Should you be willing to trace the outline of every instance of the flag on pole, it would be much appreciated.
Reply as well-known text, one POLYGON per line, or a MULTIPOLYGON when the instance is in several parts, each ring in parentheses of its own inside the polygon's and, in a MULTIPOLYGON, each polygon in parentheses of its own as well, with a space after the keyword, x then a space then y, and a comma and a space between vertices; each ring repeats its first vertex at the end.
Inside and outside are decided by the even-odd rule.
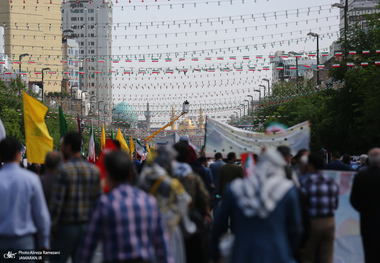
POLYGON ((133 158, 133 153, 135 150, 135 148, 132 136, 130 136, 130 152, 132 160, 133 158))
POLYGON ((111 130, 111 139, 114 140, 115 140, 115 138, 113 130, 111 130))
POLYGON ((149 154, 150 155, 151 154, 149 145, 147 143, 146 147, 147 151, 149 154))
POLYGON ((24 119, 25 129, 26 146, 28 150, 28 161, 32 163, 41 164, 45 164, 45 155, 53 149, 53 140, 49 133, 44 119, 47 112, 48 108, 36 99, 30 96, 25 92, 23 90, 24 119))
POLYGON ((60 132, 60 138, 62 138, 68 131, 68 126, 66 121, 61 107, 59 107, 59 116, 60 132))
POLYGON ((95 163, 95 139, 94 134, 93 123, 91 123, 91 133, 89 143, 89 148, 88 161, 91 163, 95 163))
POLYGON ((104 122, 102 126, 101 141, 101 149, 102 151, 105 146, 106 142, 106 136, 104 126, 104 122))
POLYGON ((116 140, 119 141, 121 147, 121 151, 122 150, 128 153, 129 155, 130 153, 130 151, 128 146, 120 130, 120 128, 119 128, 116 136, 116 140))
POLYGON ((142 158, 142 160, 145 160, 146 152, 144 148, 141 144, 139 140, 137 138, 136 143, 136 154, 140 155, 142 158))

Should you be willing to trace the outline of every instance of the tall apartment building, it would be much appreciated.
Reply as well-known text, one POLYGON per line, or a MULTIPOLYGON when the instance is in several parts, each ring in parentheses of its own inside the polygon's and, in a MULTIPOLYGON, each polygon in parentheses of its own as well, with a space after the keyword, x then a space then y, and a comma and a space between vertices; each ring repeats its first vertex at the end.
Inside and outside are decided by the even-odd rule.
MULTIPOLYGON (((112 67, 112 28, 113 18, 112 14, 113 8, 112 0, 94 0, 90 1, 84 0, 70 0, 62 4, 62 23, 63 31, 72 29, 79 45, 79 56, 82 60, 83 70, 83 78, 80 83, 80 89, 88 91, 89 97, 97 98, 91 102, 97 102, 104 101, 101 108, 102 114, 111 115, 112 103, 112 75, 109 73, 112 67), (104 104, 106 104, 106 111, 102 109, 104 104)), ((92 103, 92 112, 97 112, 99 103, 92 103)))
POLYGON ((62 70, 62 66, 60 62, 62 56, 61 19, 61 0, 18 1, 3 1, 0 1, 0 23, 4 28, 4 51, 10 59, 12 63, 12 71, 18 74, 19 68, 19 60, 21 54, 28 54, 21 60, 22 71, 27 73, 27 78, 29 83, 42 83, 42 79, 41 72, 43 68, 50 68, 44 71, 44 86, 45 92, 56 91, 61 91, 62 70))
MULTIPOLYGON (((368 26, 368 22, 365 15, 373 14, 380 11, 377 7, 379 1, 375 0, 347 0, 348 8, 347 12, 348 26, 350 28, 356 24, 360 25, 363 30, 368 26)), ((344 35, 345 19, 345 15, 344 8, 341 8, 340 13, 340 29, 341 35, 344 35)), ((345 4, 346 0, 340 0, 342 7, 346 5, 345 4)))

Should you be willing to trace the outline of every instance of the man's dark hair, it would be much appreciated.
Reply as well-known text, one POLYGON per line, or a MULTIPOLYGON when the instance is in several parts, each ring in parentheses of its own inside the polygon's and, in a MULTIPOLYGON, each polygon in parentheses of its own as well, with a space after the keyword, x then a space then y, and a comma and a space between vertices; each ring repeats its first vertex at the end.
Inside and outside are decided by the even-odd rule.
POLYGON ((113 180, 116 182, 124 182, 133 177, 134 170, 134 166, 130 157, 126 152, 122 151, 113 151, 105 156, 104 161, 107 172, 107 173, 111 178, 113 180))
POLYGON ((308 151, 307 149, 301 149, 301 151, 300 149, 294 157, 295 161, 296 160, 300 158, 304 155, 305 152, 309 152, 308 151))
POLYGON ((215 157, 215 160, 222 159, 223 157, 221 153, 219 152, 217 153, 216 153, 214 157, 215 157))
POLYGON ((312 165, 313 166, 315 170, 320 171, 318 170, 323 170, 324 166, 324 160, 323 155, 319 152, 313 152, 309 154, 308 159, 308 164, 312 165))
POLYGON ((112 141, 118 149, 119 150, 121 150, 121 145, 119 141, 117 140, 112 140, 112 141))
POLYGON ((140 159, 143 158, 139 155, 137 155, 136 159, 140 159))
POLYGON ((236 156, 236 153, 234 152, 230 152, 229 154, 228 152, 227 159, 228 161, 232 161, 236 156))
POLYGON ((189 153, 188 146, 187 142, 185 141, 181 141, 173 145, 175 150, 176 150, 178 154, 176 158, 177 161, 180 162, 186 162, 188 158, 189 153))
POLYGON ((202 156, 198 158, 198 160, 200 163, 207 162, 207 161, 206 157, 202 156))
POLYGON ((20 142, 16 139, 8 137, 7 137, 0 142, 0 156, 1 162, 7 163, 5 162, 11 162, 15 161, 16 155, 21 152, 21 146, 20 142))
POLYGON ((50 170, 54 170, 57 169, 58 165, 62 162, 62 156, 60 152, 56 151, 52 151, 48 153, 47 152, 45 159, 45 165, 46 169, 50 170))
POLYGON ((349 154, 344 154, 343 157, 343 163, 349 165, 351 164, 351 158, 349 154))
POLYGON ((341 157, 340 153, 338 151, 334 151, 332 154, 332 157, 335 157, 336 159, 340 159, 341 157))
POLYGON ((278 145, 277 150, 284 158, 292 154, 291 153, 291 152, 289 147, 287 146, 279 146, 278 145))
POLYGON ((81 148, 82 140, 82 135, 77 132, 67 132, 63 138, 63 144, 66 145, 70 145, 71 147, 71 151, 74 153, 80 152, 81 148))

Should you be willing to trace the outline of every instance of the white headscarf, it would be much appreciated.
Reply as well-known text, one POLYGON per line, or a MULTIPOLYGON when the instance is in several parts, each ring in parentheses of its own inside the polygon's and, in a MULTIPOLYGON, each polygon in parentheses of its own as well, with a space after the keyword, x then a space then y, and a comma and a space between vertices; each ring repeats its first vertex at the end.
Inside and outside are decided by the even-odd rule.
POLYGON ((245 216, 250 217, 257 216, 261 218, 267 218, 274 210, 286 194, 295 184, 290 180, 286 180, 285 171, 286 162, 277 150, 267 150, 267 152, 261 156, 254 174, 245 179, 237 179, 232 182, 231 187, 234 196, 236 197, 237 203, 245 216))

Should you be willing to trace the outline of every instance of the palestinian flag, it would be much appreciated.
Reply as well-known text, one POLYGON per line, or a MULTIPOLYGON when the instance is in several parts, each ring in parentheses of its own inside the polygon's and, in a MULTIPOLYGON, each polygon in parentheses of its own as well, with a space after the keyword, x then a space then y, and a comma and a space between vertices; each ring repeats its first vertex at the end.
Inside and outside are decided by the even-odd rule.
POLYGON ((324 69, 325 67, 325 65, 321 64, 322 65, 318 65, 317 68, 320 69, 324 69))
POLYGON ((152 58, 152 62, 158 62, 159 61, 158 58, 152 58))
POLYGON ((172 59, 170 58, 165 58, 165 62, 172 62, 172 59))
POLYGON ((344 54, 340 51, 336 51, 335 54, 335 56, 341 56, 344 54))
POLYGON ((205 60, 210 60, 211 62, 211 57, 206 57, 205 60))
POLYGON ((356 55, 358 53, 355 51, 349 51, 349 54, 352 55, 356 55))
POLYGON ((316 53, 312 52, 307 55, 310 57, 316 57, 316 53))
POLYGON ((349 62, 346 64, 348 67, 352 67, 356 65, 355 64, 351 62, 349 62))
POLYGON ((277 68, 275 69, 280 71, 285 69, 282 67, 275 67, 277 68))
POLYGON ((100 60, 97 62, 101 63, 105 63, 105 60, 100 60))
POLYGON ((248 56, 243 56, 243 60, 249 60, 251 58, 248 56))
POLYGON ((141 59, 139 59, 138 62, 145 62, 145 58, 141 59))
POLYGON ((364 50, 363 49, 362 54, 370 54, 370 51, 368 50, 364 50))
POLYGON ((266 71, 270 70, 269 66, 265 66, 264 65, 263 70, 266 71))
POLYGON ((230 58, 229 56, 230 60, 236 60, 236 56, 230 56, 230 58))
POLYGON ((361 66, 368 66, 370 64, 367 62, 361 62, 361 66))
POLYGON ((324 57, 325 57, 329 56, 329 52, 323 52, 320 54, 324 57))
POLYGON ((126 62, 132 62, 132 60, 127 58, 125 61, 126 62))
POLYGON ((217 60, 224 60, 224 57, 217 57, 217 60))
POLYGON ((263 56, 261 55, 256 55, 256 59, 263 59, 263 56))
POLYGON ((198 58, 193 58, 190 60, 194 61, 198 61, 198 58))
POLYGON ((380 61, 375 61, 375 65, 380 65, 380 61))
POLYGON ((295 66, 289 66, 289 69, 292 70, 296 70, 298 68, 295 66))

